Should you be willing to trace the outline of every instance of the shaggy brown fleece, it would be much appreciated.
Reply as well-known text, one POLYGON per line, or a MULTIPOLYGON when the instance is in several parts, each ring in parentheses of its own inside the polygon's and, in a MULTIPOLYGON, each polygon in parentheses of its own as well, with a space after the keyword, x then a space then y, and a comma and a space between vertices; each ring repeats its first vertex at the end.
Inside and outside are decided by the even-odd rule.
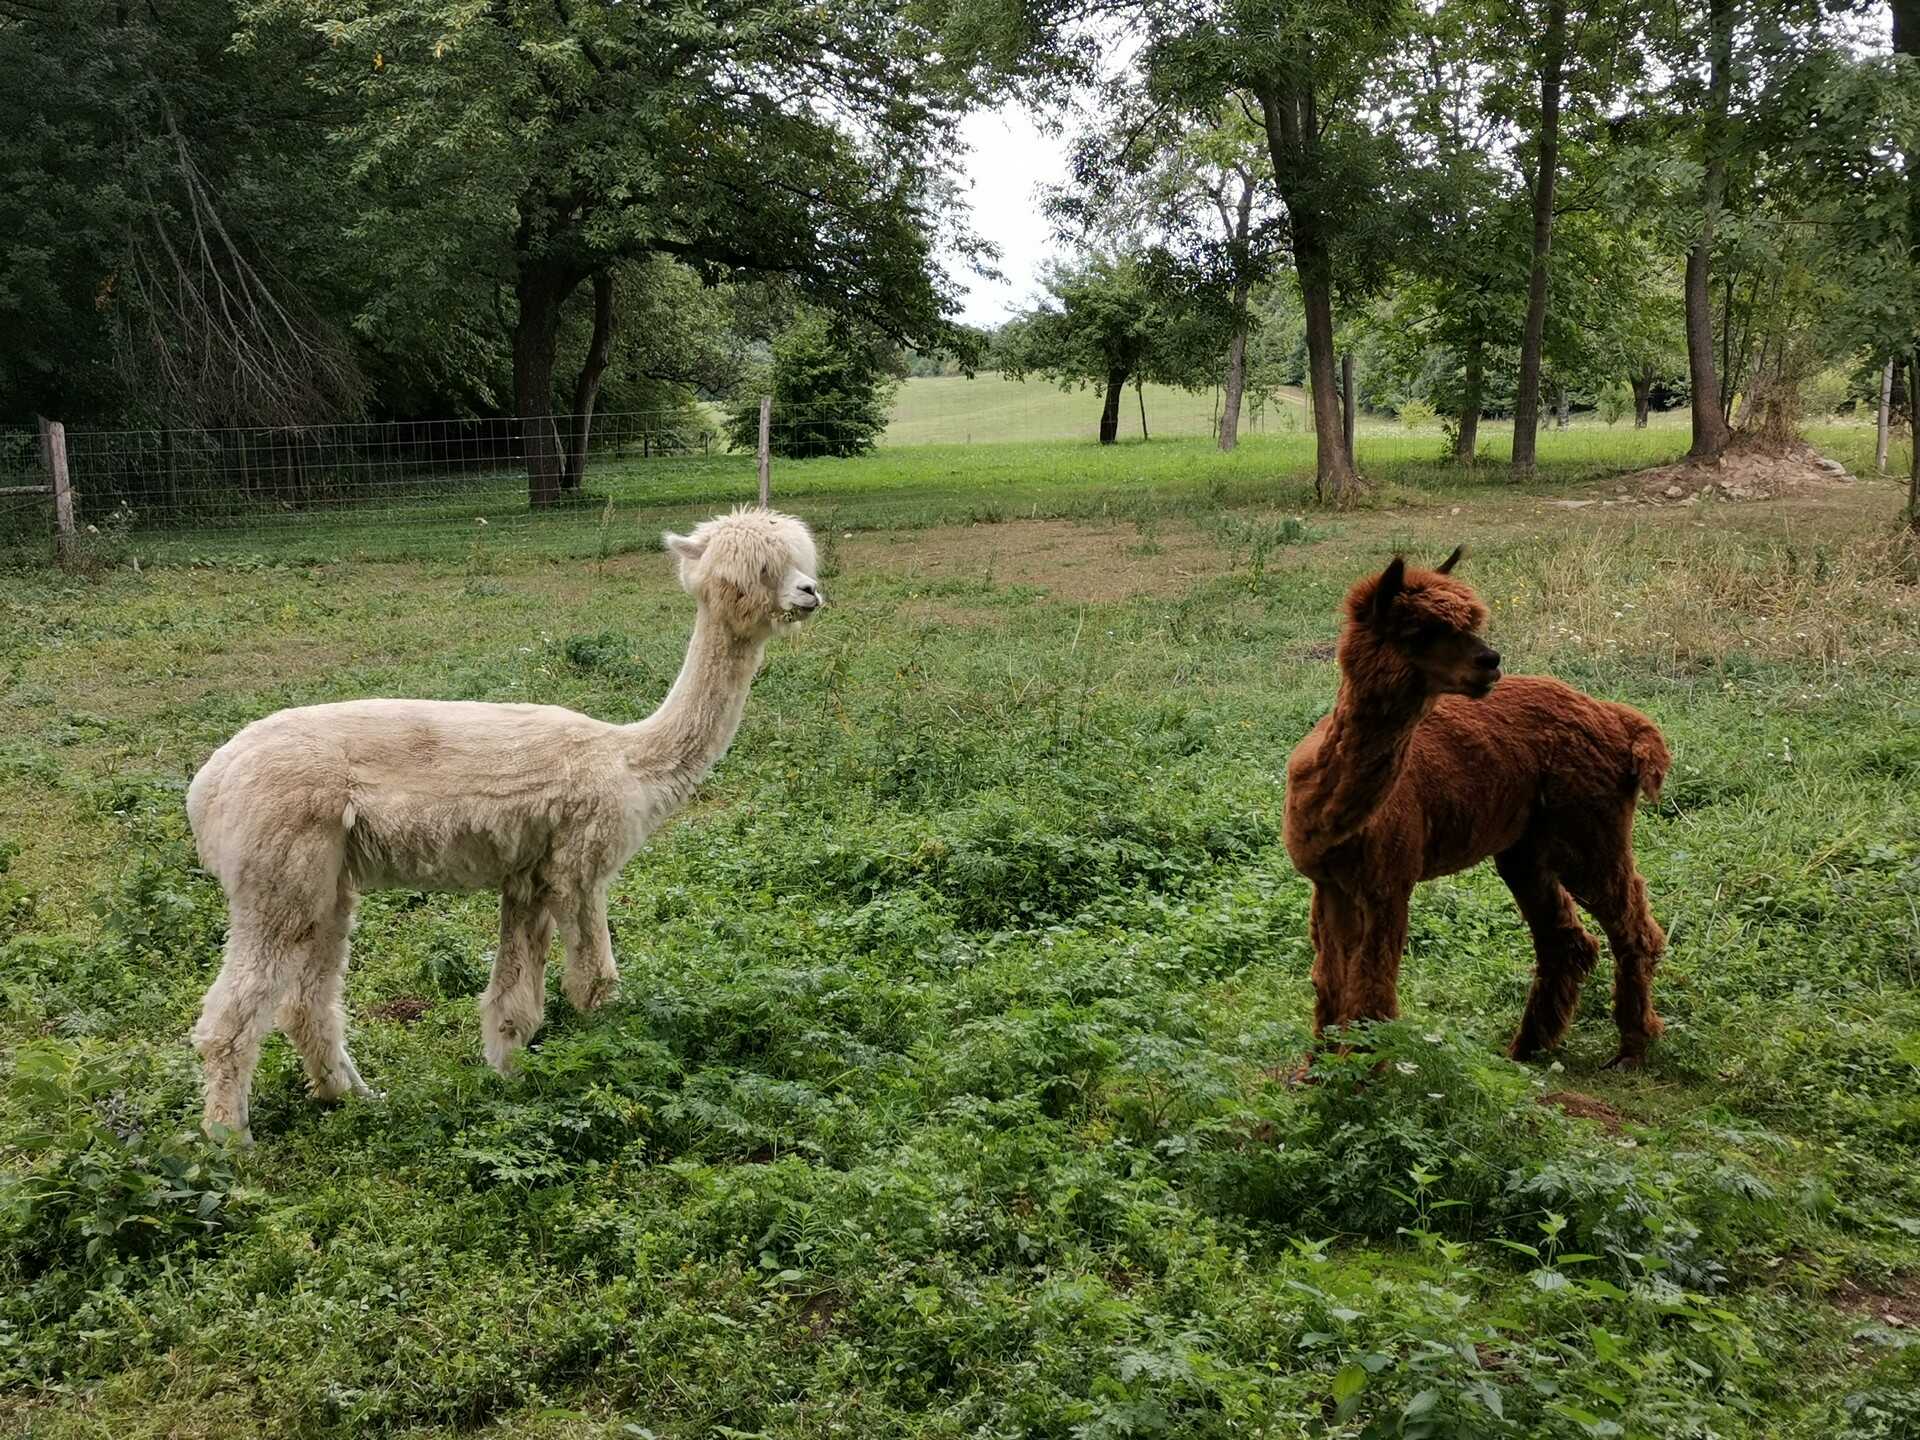
POLYGON ((1526 1059, 1561 1042, 1599 948, 1574 911, 1575 900, 1604 927, 1615 959, 1615 1017, 1621 1039, 1614 1065, 1637 1065, 1663 1027, 1651 1004, 1651 975, 1666 942, 1634 863, 1631 840, 1637 797, 1656 798, 1671 760, 1661 734, 1647 717, 1624 705, 1592 698, 1546 676, 1501 678, 1498 655, 1479 637, 1489 612, 1469 587, 1450 576, 1458 551, 1436 570, 1409 569, 1400 558, 1351 589, 1337 654, 1342 679, 1335 708, 1295 749, 1289 761, 1285 839, 1295 866, 1314 883, 1311 927, 1316 995, 1314 1029, 1398 1015, 1397 981, 1414 885, 1492 857, 1531 930, 1536 953, 1536 979, 1510 1053, 1526 1059))

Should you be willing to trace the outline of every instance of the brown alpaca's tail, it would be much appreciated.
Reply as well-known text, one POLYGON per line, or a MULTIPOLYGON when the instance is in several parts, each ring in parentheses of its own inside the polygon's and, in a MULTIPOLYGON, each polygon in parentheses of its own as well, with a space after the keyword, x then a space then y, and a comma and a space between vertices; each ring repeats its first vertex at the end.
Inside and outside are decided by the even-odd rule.
POLYGON ((1658 802, 1663 783, 1671 764, 1671 756, 1660 730, 1644 717, 1635 713, 1633 717, 1630 747, 1632 766, 1631 785, 1650 802, 1658 802))

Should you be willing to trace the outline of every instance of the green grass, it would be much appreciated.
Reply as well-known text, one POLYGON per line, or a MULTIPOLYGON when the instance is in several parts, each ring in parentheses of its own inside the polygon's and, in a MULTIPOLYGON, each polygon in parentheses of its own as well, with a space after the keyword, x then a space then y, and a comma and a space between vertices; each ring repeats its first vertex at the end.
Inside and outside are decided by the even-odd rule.
MULTIPOLYGON (((1096 435, 1104 392, 1083 387, 1066 389, 1040 380, 1017 381, 992 371, 972 377, 918 377, 901 382, 883 444, 890 446, 925 444, 994 444, 1085 439, 1096 435)), ((1129 387, 1121 409, 1120 439, 1141 439, 1143 398, 1148 439, 1212 437, 1217 423, 1219 402, 1216 390, 1191 391, 1149 383, 1142 395, 1129 387)), ((1301 391, 1286 386, 1258 409, 1249 398, 1243 425, 1248 436, 1296 434, 1311 425, 1304 415, 1301 391)))
MULTIPOLYGON (((1788 504, 1572 511, 1546 504, 1675 445, 1675 435, 1550 435, 1537 493, 1427 464, 1438 437, 1375 441, 1375 508, 1303 517, 1299 453, 1274 442, 1220 462, 1198 444, 927 449, 783 470, 782 498, 819 525, 832 607, 769 659, 736 744, 691 809, 631 865, 613 894, 622 999, 588 1018, 558 1000, 521 1073, 503 1081, 482 1064, 475 1010, 495 926, 487 897, 368 896, 348 987, 351 1045, 384 1102, 314 1106, 283 1040, 270 1041, 255 1092, 256 1147, 234 1155, 192 1139, 197 1081, 184 1036, 218 960, 225 911, 193 860, 179 804, 194 766, 244 722, 281 705, 372 694, 552 700, 620 721, 646 713, 675 672, 690 614, 660 557, 467 538, 404 563, 354 557, 371 542, 339 520, 308 530, 313 554, 5 579, 0 619, 0 1431, 46 1436, 1230 1436, 1910 1436, 1920 1420, 1915 1269, 1920 1251, 1920 611, 1894 483, 1867 482, 1788 504), (1528 985, 1528 937, 1488 866, 1421 888, 1395 1026, 1304 1091, 1274 1080, 1305 1048, 1308 892, 1279 844, 1284 755, 1333 698, 1325 652, 1344 585, 1399 546, 1435 556, 1461 539, 1513 669, 1552 672, 1653 713, 1677 753, 1665 803, 1641 817, 1637 850, 1673 946, 1655 991, 1670 1028, 1644 1074, 1609 1073, 1608 978, 1596 975, 1557 1066, 1517 1068, 1499 1057, 1528 985), (1618 1134, 1539 1102, 1560 1091, 1612 1108, 1618 1134)), ((693 477, 625 500, 636 526, 716 503, 693 477)))

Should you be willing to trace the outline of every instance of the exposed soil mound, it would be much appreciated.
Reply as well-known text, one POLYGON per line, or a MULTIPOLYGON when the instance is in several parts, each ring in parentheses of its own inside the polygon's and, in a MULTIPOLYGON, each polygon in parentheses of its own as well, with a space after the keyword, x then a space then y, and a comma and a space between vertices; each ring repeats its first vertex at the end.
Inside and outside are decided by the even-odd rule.
POLYGON ((420 996, 403 995, 367 1008, 368 1018, 390 1021, 404 1025, 410 1025, 418 1021, 431 1007, 431 1001, 420 996))
POLYGON ((1623 1117, 1614 1107, 1597 1097, 1578 1092, 1562 1091, 1538 1096, 1538 1104, 1559 1109, 1571 1117, 1592 1120, 1598 1123, 1610 1134, 1620 1134, 1623 1124, 1623 1117))
POLYGON ((1830 488, 1853 478, 1841 463, 1822 457, 1812 446, 1796 441, 1778 449, 1737 441, 1718 462, 1709 464, 1679 463, 1638 472, 1622 478, 1616 485, 1616 501, 1663 505, 1690 505, 1711 500, 1736 502, 1773 499, 1830 488))

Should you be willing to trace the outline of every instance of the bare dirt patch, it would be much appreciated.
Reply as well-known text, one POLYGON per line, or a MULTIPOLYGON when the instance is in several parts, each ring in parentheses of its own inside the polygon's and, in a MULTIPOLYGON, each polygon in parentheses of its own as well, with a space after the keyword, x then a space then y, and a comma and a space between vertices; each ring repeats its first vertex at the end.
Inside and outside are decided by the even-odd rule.
POLYGON ((1683 462, 1626 475, 1615 485, 1615 503, 1662 505, 1691 505, 1713 500, 1738 502, 1768 500, 1825 491, 1848 483, 1852 477, 1839 462, 1829 460, 1801 441, 1777 450, 1735 444, 1716 464, 1696 465, 1683 462))
POLYGON ((410 1025, 422 1018, 431 1007, 431 1001, 424 997, 408 995, 402 995, 370 1007, 366 1013, 370 1019, 385 1020, 404 1025, 410 1025))
POLYGON ((1575 1118, 1592 1120, 1599 1124, 1610 1134, 1620 1134, 1624 1122, 1621 1113, 1608 1103, 1596 1097, 1578 1092, 1560 1091, 1541 1095, 1538 1099, 1539 1104, 1559 1109, 1564 1113, 1575 1118))
POLYGON ((1181 593, 1196 581, 1226 572, 1229 560, 1215 541, 1182 522, 1161 521, 1147 533, 1132 525, 1083 524, 1057 520, 1034 520, 889 532, 860 532, 836 541, 841 562, 849 571, 883 572, 935 581, 984 581, 996 587, 1028 586, 1045 591, 1049 599, 1093 603, 1181 593))
POLYGON ((1920 1330, 1920 1271, 1897 1276, 1886 1289, 1863 1285, 1853 1280, 1843 1281, 1832 1294, 1833 1302, 1841 1309, 1857 1314, 1870 1321, 1896 1328, 1920 1330))
POLYGON ((831 1292, 821 1292, 808 1297, 799 1309, 799 1320, 814 1341, 822 1343, 838 1330, 846 1312, 846 1306, 839 1296, 831 1292))

